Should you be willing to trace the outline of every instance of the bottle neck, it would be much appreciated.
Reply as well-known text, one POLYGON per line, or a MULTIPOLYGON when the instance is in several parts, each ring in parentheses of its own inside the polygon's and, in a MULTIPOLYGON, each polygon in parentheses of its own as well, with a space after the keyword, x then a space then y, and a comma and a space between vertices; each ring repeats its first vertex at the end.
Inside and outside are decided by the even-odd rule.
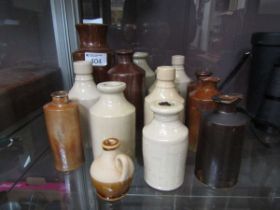
POLYGON ((163 88, 175 88, 175 86, 174 81, 169 81, 171 80, 167 81, 161 80, 157 80, 156 85, 156 87, 163 88))
POLYGON ((128 54, 117 54, 116 59, 117 59, 117 63, 120 64, 125 64, 132 63, 133 59, 132 54, 130 54, 126 53, 128 54))
POLYGON ((84 75, 77 75, 75 76, 75 80, 76 82, 80 82, 93 81, 93 77, 92 74, 86 74, 84 75))
POLYGON ((164 122, 171 122, 179 120, 179 115, 177 114, 166 115, 155 113, 154 116, 157 121, 164 122))
POLYGON ((234 104, 228 104, 218 103, 218 107, 217 108, 218 112, 227 113, 232 113, 236 112, 236 105, 234 104))
POLYGON ((117 155, 117 150, 116 149, 114 150, 105 150, 103 149, 102 157, 110 160, 115 158, 116 153, 117 155))

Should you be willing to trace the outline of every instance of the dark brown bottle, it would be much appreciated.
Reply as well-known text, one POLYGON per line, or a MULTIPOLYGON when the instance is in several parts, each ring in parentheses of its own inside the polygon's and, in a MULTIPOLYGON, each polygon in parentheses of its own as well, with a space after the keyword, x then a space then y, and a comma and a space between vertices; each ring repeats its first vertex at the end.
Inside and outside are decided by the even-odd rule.
POLYGON ((217 109, 213 112, 205 116, 201 126, 201 130, 196 158, 195 171, 195 175, 201 182, 214 188, 226 188, 234 186, 237 182, 240 168, 242 148, 247 120, 246 116, 236 111, 236 105, 241 99, 241 95, 221 95, 213 97, 213 99, 217 105, 217 109))
POLYGON ((201 82, 199 82, 197 87, 190 95, 189 105, 187 110, 189 118, 188 123, 189 121, 188 129, 189 127, 189 149, 194 152, 196 151, 197 147, 198 138, 201 119, 201 113, 204 112, 210 112, 214 110, 216 106, 216 104, 212 99, 212 97, 218 94, 219 92, 217 88, 217 83, 221 80, 217 77, 208 77, 200 79, 201 82))
MULTIPOLYGON (((141 139, 140 137, 143 125, 143 107, 144 89, 144 85, 145 71, 133 63, 133 50, 122 49, 116 51, 116 57, 117 65, 112 68, 108 71, 109 79, 112 81, 121 81, 126 83, 126 88, 124 92, 126 98, 130 102, 136 107, 136 121, 137 135, 137 139, 141 139)), ((141 148, 141 145, 139 145, 139 140, 136 141, 136 147, 141 148)))
POLYGON ((109 48, 107 44, 107 25, 101 24, 77 24, 76 27, 79 35, 80 45, 79 49, 73 53, 73 61, 83 60, 87 60, 92 62, 93 68, 93 73, 94 79, 96 84, 101 82, 108 81, 108 76, 107 71, 112 67, 113 61, 113 52, 109 48))
POLYGON ((58 91, 51 94, 53 100, 47 104, 43 107, 45 116, 45 120, 48 134, 49 140, 52 150, 54 157, 55 164, 55 168, 59 171, 65 172, 74 170, 81 166, 84 161, 83 145, 82 143, 79 119, 78 105, 76 103, 69 101, 67 91, 58 91))

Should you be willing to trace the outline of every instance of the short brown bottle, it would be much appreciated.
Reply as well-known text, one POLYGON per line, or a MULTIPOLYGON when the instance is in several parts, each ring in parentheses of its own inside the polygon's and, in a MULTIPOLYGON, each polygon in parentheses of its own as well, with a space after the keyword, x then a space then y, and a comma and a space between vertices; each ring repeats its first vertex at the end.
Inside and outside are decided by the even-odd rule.
POLYGON ((217 109, 213 112, 206 115, 201 125, 201 130, 196 157, 195 172, 196 177, 202 182, 214 188, 226 188, 234 186, 237 182, 240 168, 242 149, 245 133, 247 121, 247 117, 243 114, 236 111, 236 106, 241 99, 241 95, 231 94, 233 95, 220 95, 213 97, 213 99, 217 105, 217 109))
POLYGON ((197 148, 197 144, 198 140, 199 130, 201 119, 201 113, 204 112, 208 112, 212 111, 216 108, 216 104, 212 99, 212 97, 218 94, 219 92, 217 88, 217 83, 221 80, 217 77, 205 77, 207 78, 202 78, 198 84, 197 88, 190 94, 189 106, 187 111, 188 111, 189 123, 188 127, 189 129, 189 147, 191 151, 195 152, 197 148))
POLYGON ((82 143, 79 119, 78 105, 76 103, 69 101, 67 91, 58 91, 51 93, 52 101, 47 104, 43 107, 45 119, 49 140, 54 157, 55 167, 58 171, 65 172, 75 170, 83 164, 84 160, 83 146, 82 143))
POLYGON ((73 61, 84 60, 92 61, 94 79, 96 84, 101 82, 108 81, 108 77, 107 72, 112 67, 113 61, 113 52, 109 48, 107 44, 107 25, 101 24, 77 24, 76 27, 79 35, 80 45, 78 50, 73 53, 73 61))

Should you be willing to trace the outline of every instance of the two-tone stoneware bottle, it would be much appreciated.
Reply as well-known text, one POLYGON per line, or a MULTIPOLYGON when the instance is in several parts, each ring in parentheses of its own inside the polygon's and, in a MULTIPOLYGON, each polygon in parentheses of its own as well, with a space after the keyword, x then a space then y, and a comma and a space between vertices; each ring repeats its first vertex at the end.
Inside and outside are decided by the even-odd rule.
MULTIPOLYGON (((175 87, 175 68, 171 66, 159 66, 156 71, 157 72, 156 76, 157 80, 155 84, 155 88, 153 90, 149 95, 145 97, 144 108, 144 123, 145 125, 149 124, 152 120, 154 116, 154 114, 152 110, 151 109, 151 105, 154 101, 159 100, 167 100, 176 101, 180 103, 184 106, 185 101, 183 97, 179 94, 175 87)), ((180 114, 180 119, 183 123, 184 121, 184 109, 183 109, 180 114)))
POLYGON ((148 185, 156 189, 166 191, 173 190, 179 187, 183 184, 185 172, 185 167, 188 145, 188 129, 179 119, 179 114, 183 109, 182 103, 175 101, 154 101, 151 106, 151 108, 155 116, 151 123, 147 125, 143 128, 143 147, 144 169, 144 179, 148 185))
POLYGON ((196 177, 202 182, 214 188, 226 188, 234 186, 237 182, 240 168, 243 143, 247 121, 247 117, 236 110, 236 106, 241 99, 241 95, 232 94, 230 95, 219 95, 212 98, 217 105, 217 109, 213 112, 205 116, 201 129, 196 157, 195 172, 196 177))
POLYGON ((90 108, 96 103, 99 98, 100 94, 97 89, 93 79, 91 62, 87 61, 76 61, 73 63, 75 76, 75 81, 73 86, 70 90, 68 95, 70 100, 76 102, 79 106, 80 118, 82 133, 82 137, 84 144, 85 148, 90 148, 91 144, 90 126, 90 108))
POLYGON ((103 24, 76 24, 76 30, 78 31, 79 39, 79 49, 73 52, 73 61, 83 60, 90 61, 92 64, 94 79, 96 84, 100 83, 98 82, 108 81, 108 77, 107 72, 112 67, 113 63, 113 54, 112 50, 108 47, 107 40, 107 30, 108 26, 103 24))
POLYGON ((52 101, 43 107, 45 118, 46 125, 49 141, 54 157, 55 168, 59 171, 66 172, 74 170, 78 168, 83 164, 84 160, 83 145, 81 136, 80 125, 79 112, 78 105, 68 99, 68 95, 66 91, 59 91, 51 93, 52 101))
POLYGON ((100 99, 91 107, 90 111, 91 133, 94 158, 97 158, 102 152, 102 140, 109 138, 118 138, 121 144, 119 150, 133 158, 135 153, 135 138, 136 124, 135 107, 130 103, 125 98, 123 93, 127 85, 123 82, 115 81, 110 81, 108 82, 103 82, 98 84, 97 87, 101 94, 100 99))
POLYGON ((102 199, 108 201, 115 201, 120 199, 125 196, 128 191, 132 181, 134 172, 134 166, 132 161, 130 157, 126 155, 119 152, 118 148, 120 145, 120 141, 115 138, 110 138, 102 141, 102 148, 103 150, 100 156, 94 160, 91 166, 90 170, 90 174, 92 179, 92 183, 96 190, 98 196, 102 199))
POLYGON ((190 95, 188 114, 189 120, 188 119, 189 125, 188 124, 189 132, 189 147, 191 151, 195 152, 197 148, 197 145, 200 128, 201 118, 203 112, 209 112, 213 111, 216 107, 216 103, 212 100, 212 97, 218 94, 219 92, 217 88, 217 83, 221 80, 217 77, 207 77, 200 80, 201 81, 195 91, 193 91, 190 95))

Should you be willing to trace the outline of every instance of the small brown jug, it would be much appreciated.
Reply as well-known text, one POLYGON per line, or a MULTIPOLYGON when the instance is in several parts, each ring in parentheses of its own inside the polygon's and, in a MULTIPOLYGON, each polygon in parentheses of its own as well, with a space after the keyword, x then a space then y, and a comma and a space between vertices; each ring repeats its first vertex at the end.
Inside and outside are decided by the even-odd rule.
POLYGON ((129 189, 130 185, 132 181, 134 170, 134 165, 130 157, 124 154, 119 153, 117 149, 120 145, 119 139, 114 138, 110 138, 103 141, 102 145, 103 149, 103 153, 97 158, 93 162, 90 169, 90 173, 92 178, 92 182, 96 190, 98 196, 102 199, 108 201, 115 201, 120 199, 125 196, 129 189))

